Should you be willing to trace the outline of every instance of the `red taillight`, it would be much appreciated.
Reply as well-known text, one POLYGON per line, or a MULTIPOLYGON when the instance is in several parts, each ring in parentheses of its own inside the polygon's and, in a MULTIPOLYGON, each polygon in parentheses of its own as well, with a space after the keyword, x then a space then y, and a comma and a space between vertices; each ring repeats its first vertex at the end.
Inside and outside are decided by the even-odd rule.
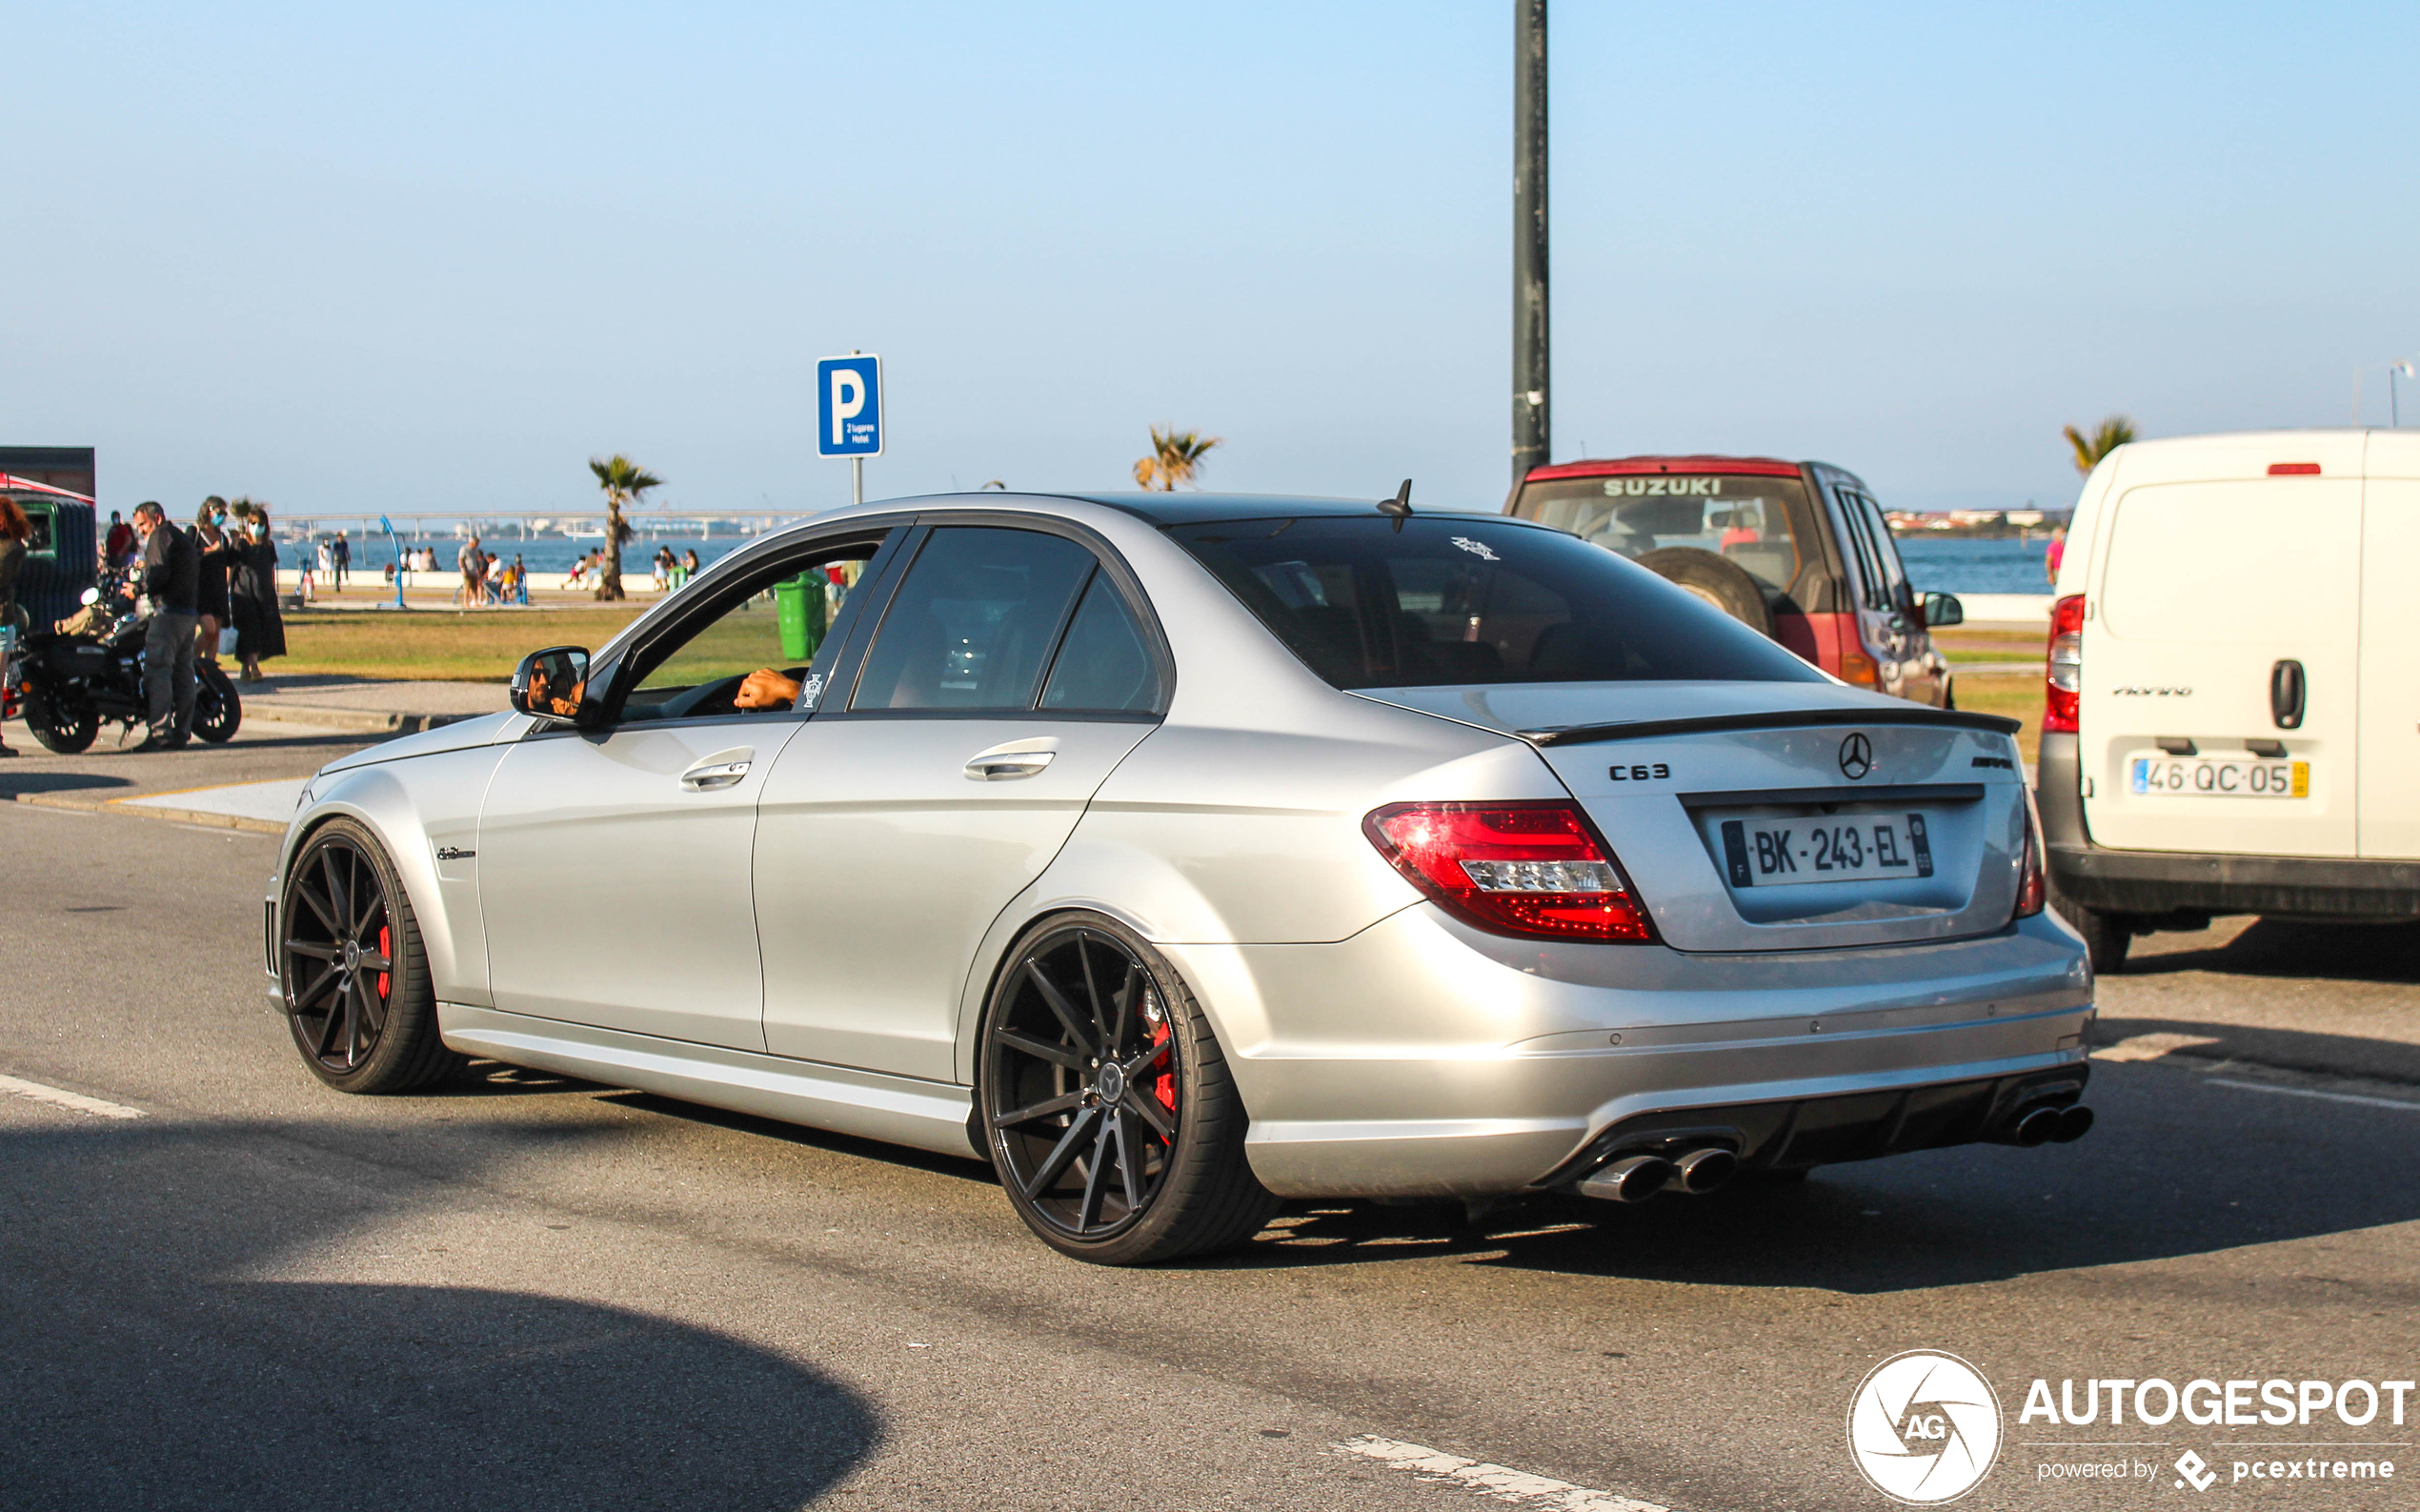
POLYGON ((1362 824, 1373 844, 1411 881, 1459 917, 1486 930, 1502 934, 1599 941, 1646 941, 1652 938, 1647 919, 1609 852, 1600 844, 1577 806, 1568 802, 1400 803, 1375 810, 1362 824))
POLYGON ((2081 677, 2081 635, 2086 604, 2085 595, 2060 596, 2055 602, 2050 616, 2043 733, 2076 733, 2078 729, 2081 677))
POLYGON ((2279 462, 2269 464, 2267 471, 2269 475, 2319 475, 2322 471, 2321 465, 2315 462, 2279 462))
POLYGON ((2021 918, 2041 913, 2047 904, 2047 887, 2043 840, 2037 809, 2030 789, 2022 789, 2025 810, 2025 829, 2019 883, 2014 917, 2021 918))

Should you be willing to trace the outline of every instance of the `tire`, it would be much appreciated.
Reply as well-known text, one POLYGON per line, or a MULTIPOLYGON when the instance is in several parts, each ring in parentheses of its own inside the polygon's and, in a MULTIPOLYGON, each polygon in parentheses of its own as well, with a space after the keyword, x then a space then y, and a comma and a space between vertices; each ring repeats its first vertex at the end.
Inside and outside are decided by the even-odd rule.
POLYGON ((415 917, 391 859, 374 836, 354 820, 338 818, 312 833, 287 871, 277 915, 279 980, 291 1031, 306 1064, 323 1082, 344 1092, 372 1095, 409 1093, 444 1080, 464 1063, 439 1038, 433 989, 415 917))
POLYGON ((1692 547, 1668 547, 1645 553, 1635 559, 1640 566, 1645 567, 1769 638, 1775 634, 1771 611, 1756 579, 1736 563, 1713 552, 1692 547))
POLYGON ((48 689, 28 686, 23 714, 31 734, 44 748, 59 755, 79 755, 91 747, 98 734, 100 719, 97 708, 88 700, 71 696, 65 699, 56 699, 48 689))
POLYGON ((207 743, 221 744, 230 740, 239 728, 242 716, 241 701, 237 691, 223 672, 214 667, 201 669, 198 675, 192 734, 207 743))
POLYGON ((1068 913, 1041 920, 1008 954, 987 1002, 981 1029, 977 1108, 982 1139, 1014 1209, 1039 1238, 1064 1256, 1102 1265, 1149 1265, 1230 1248, 1250 1239, 1278 1209, 1278 1200, 1257 1181, 1244 1157, 1247 1116, 1208 1020, 1177 973, 1134 932, 1097 913, 1068 913))
POLYGON ((2124 970, 2134 933, 2129 916, 2091 909, 2059 898, 2058 910, 2084 938, 2094 973, 2105 976, 2121 974, 2124 970))

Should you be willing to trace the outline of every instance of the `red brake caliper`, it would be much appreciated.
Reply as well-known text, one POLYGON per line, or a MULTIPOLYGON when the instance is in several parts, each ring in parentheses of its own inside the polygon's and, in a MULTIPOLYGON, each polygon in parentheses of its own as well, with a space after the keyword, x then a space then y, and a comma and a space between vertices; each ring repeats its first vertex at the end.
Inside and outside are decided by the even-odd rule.
MULTIPOLYGON (((391 925, 382 923, 378 937, 379 954, 392 963, 391 925)), ((377 991, 382 1004, 388 1000, 390 994, 391 973, 383 972, 377 976, 377 991)))
MULTIPOLYGON (((1169 1113, 1174 1114, 1176 1110, 1176 1088, 1171 1057, 1161 1057, 1158 1062, 1161 1067, 1154 1096, 1169 1113)), ((1153 1042, 1154 1046, 1166 1046, 1169 1039, 1169 1029, 1164 1021, 1154 1027, 1153 1042)))

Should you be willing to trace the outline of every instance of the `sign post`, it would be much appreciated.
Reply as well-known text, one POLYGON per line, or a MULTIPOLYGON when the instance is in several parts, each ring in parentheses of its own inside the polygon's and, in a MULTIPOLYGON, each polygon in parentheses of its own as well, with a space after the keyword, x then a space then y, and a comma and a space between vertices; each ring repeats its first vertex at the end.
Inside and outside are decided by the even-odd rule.
POLYGON ((863 458, 884 452, 882 391, 880 358, 876 354, 856 353, 820 360, 817 366, 818 420, 817 448, 819 455, 850 457, 853 471, 853 503, 863 503, 863 458))

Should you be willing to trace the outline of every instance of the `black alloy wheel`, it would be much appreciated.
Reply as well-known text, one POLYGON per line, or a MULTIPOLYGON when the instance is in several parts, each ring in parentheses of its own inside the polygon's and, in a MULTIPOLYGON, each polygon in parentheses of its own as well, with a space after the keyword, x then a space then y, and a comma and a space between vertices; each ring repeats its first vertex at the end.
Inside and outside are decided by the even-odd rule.
POLYGON ((990 1156, 1018 1213, 1045 1242, 1076 1258, 1110 1264, 1145 1263, 1228 1246, 1256 1233, 1277 1206, 1242 1160, 1243 1111, 1206 1019, 1174 973, 1132 932, 1098 916, 1074 916, 1049 923, 1012 951, 985 1015, 979 1104, 990 1156))
POLYGON ((223 672, 213 665, 199 670, 192 734, 207 743, 219 744, 230 740, 241 724, 241 701, 237 691, 223 672))
POLYGON ((97 736, 101 718, 96 706, 90 699, 73 693, 29 687, 23 713, 30 730, 39 743, 55 754, 78 755, 91 747, 97 736))
POLYGON ((314 833, 289 868, 278 915, 280 983, 292 1032, 311 1070, 331 1086, 360 1093, 407 1092, 443 1077, 459 1061, 439 1041, 428 972, 412 911, 387 857, 365 828, 339 818, 314 833))

